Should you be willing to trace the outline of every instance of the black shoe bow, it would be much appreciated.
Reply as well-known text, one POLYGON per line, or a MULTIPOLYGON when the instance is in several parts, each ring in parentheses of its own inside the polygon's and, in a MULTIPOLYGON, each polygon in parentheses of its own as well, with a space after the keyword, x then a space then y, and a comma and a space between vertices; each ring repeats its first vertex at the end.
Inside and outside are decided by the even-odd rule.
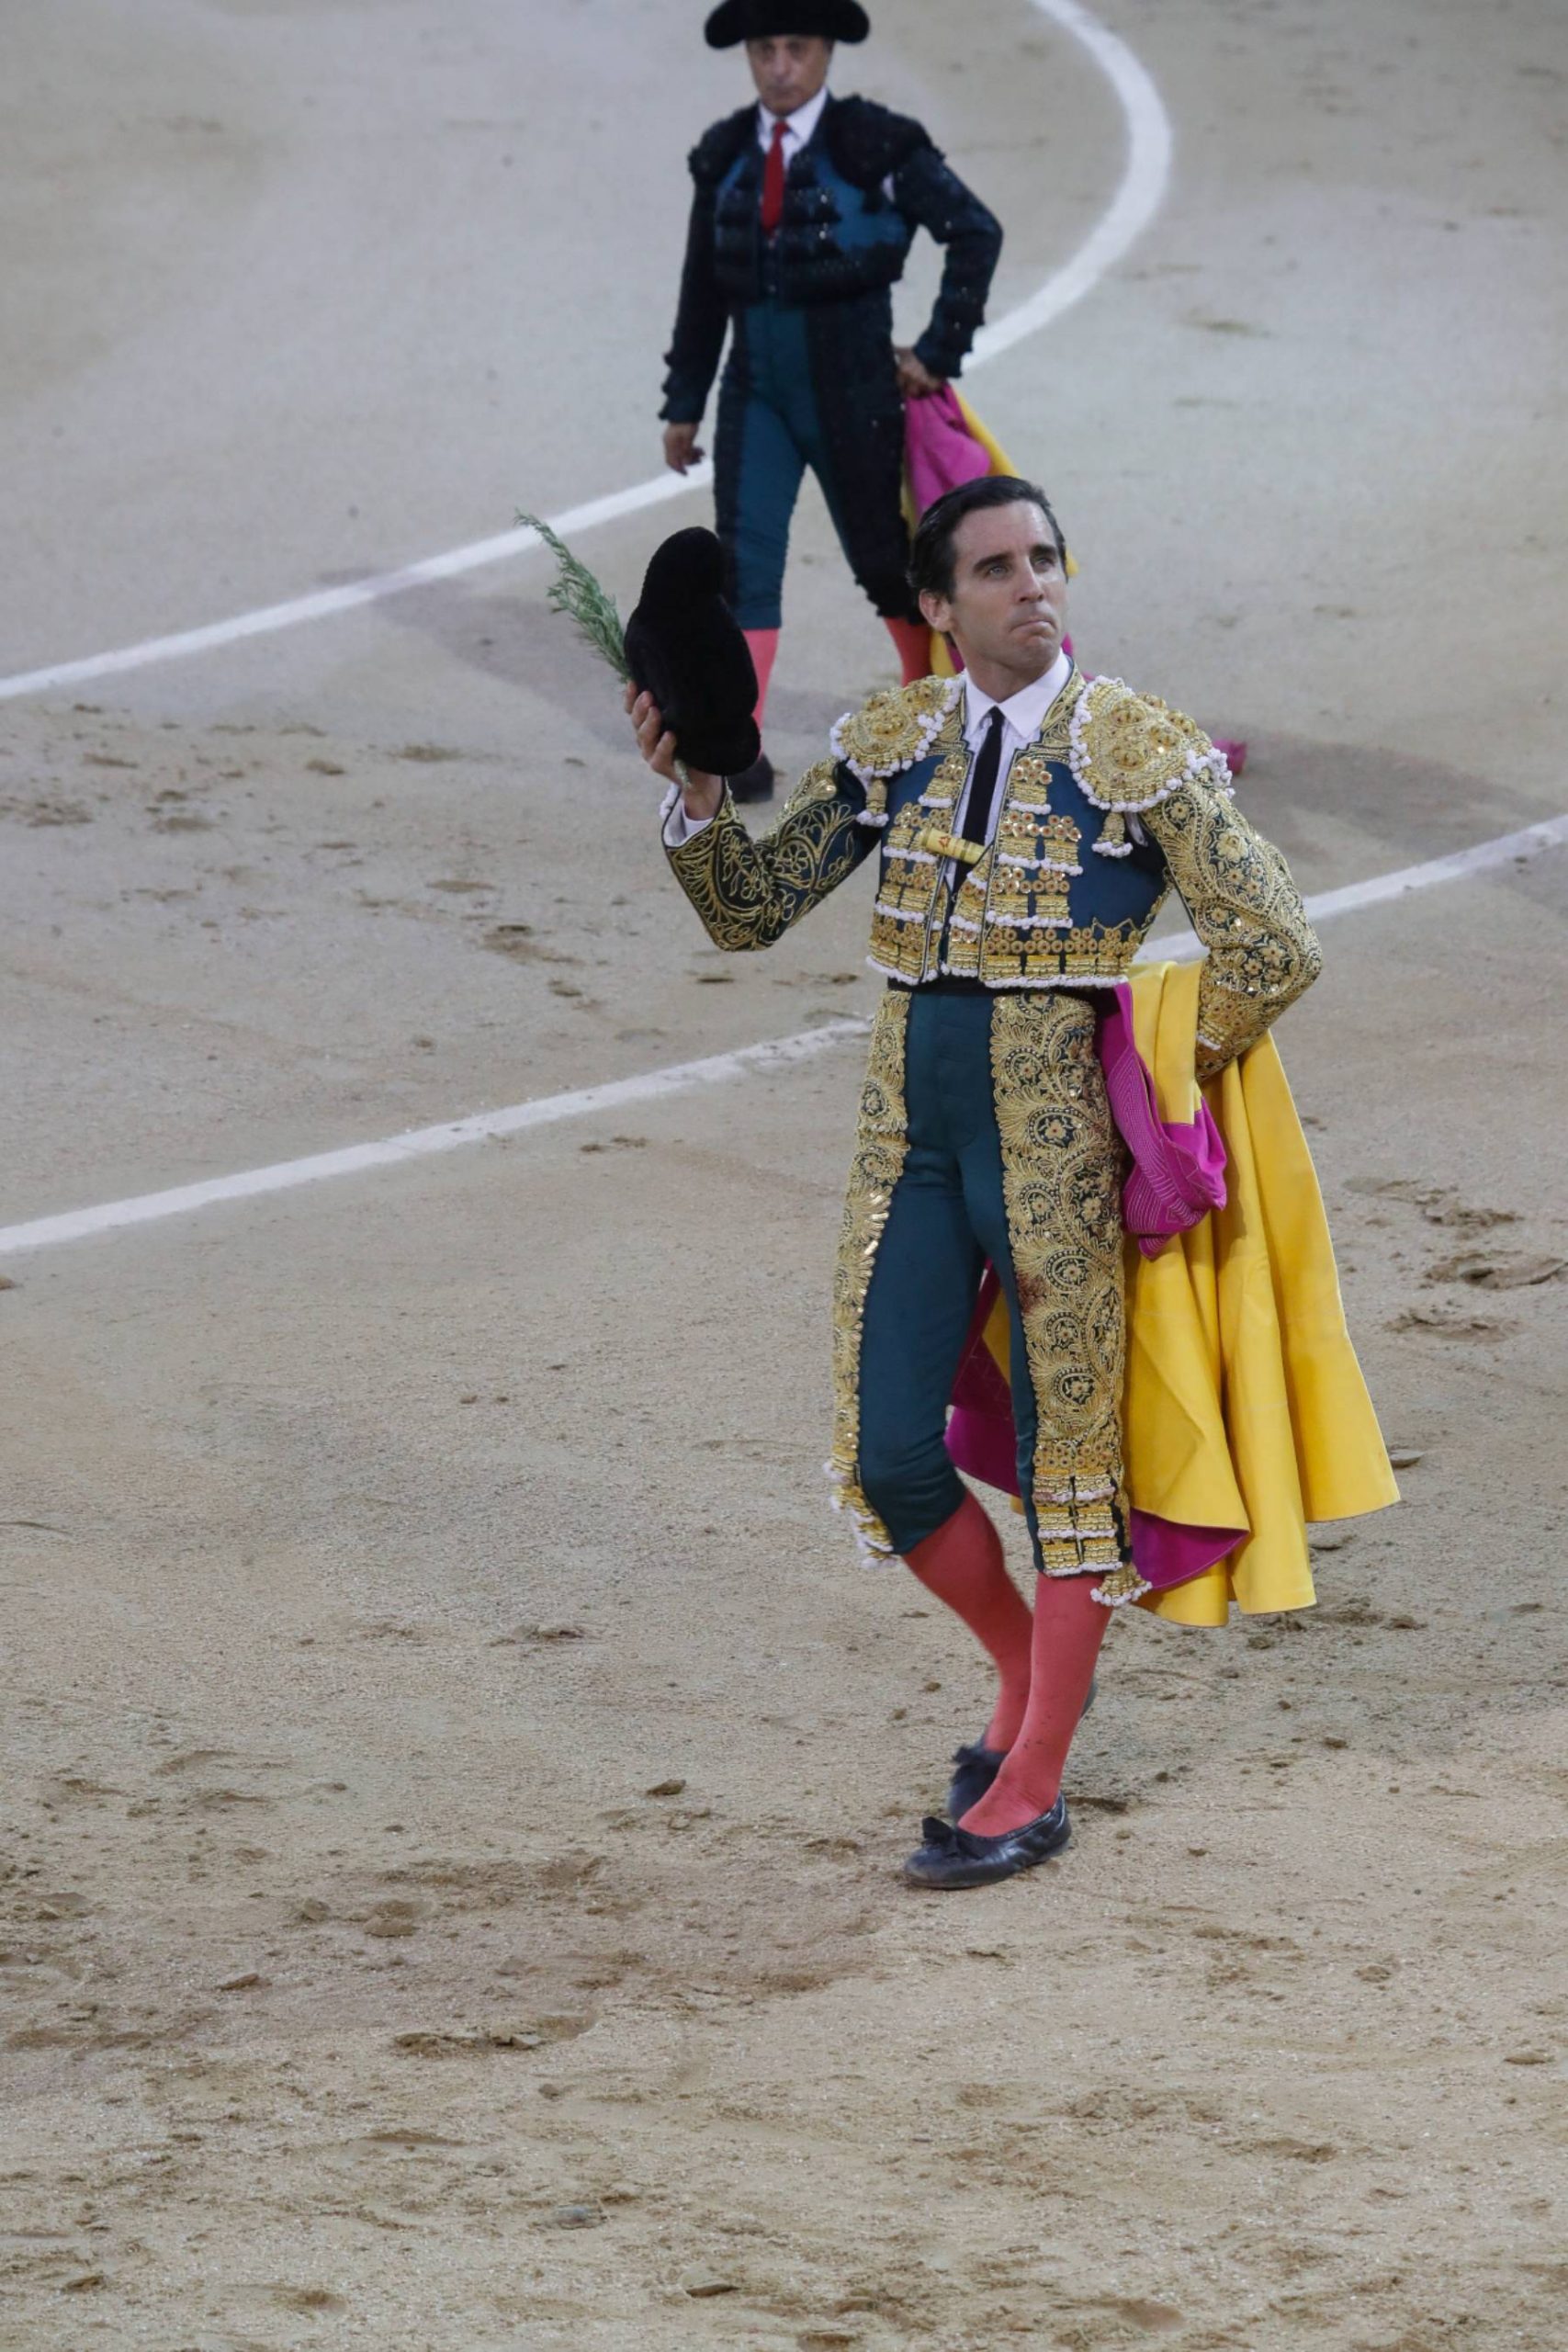
POLYGON ((1049 1811, 1016 1829, 989 1838, 929 1815, 921 1822, 921 1846, 905 1861, 904 1875, 908 1882, 919 1887, 948 1891, 991 1883, 1037 1866, 1065 1847, 1071 1834, 1065 1796, 1060 1794, 1049 1811))

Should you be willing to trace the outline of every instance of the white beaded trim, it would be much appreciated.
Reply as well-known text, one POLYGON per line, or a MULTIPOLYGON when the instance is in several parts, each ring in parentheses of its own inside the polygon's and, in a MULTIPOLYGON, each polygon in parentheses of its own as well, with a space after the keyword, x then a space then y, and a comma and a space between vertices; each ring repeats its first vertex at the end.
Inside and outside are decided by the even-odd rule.
POLYGON ((925 922, 927 910, 893 908, 879 899, 874 903, 873 914, 881 916, 897 922, 925 922))
MULTIPOLYGON (((998 978, 984 978, 982 983, 991 993, 1001 994, 1023 989, 1059 989, 1102 990, 1113 988, 1125 973, 1089 977, 1054 975, 1040 977, 1010 976, 998 978)), ((910 978, 909 975, 868 954, 864 959, 866 967, 912 991, 923 983, 910 978)), ((943 960, 939 967, 941 976, 953 976, 952 962, 943 960)), ((958 976, 975 978, 974 973, 958 976)))
MULTIPOLYGON (((989 918, 994 924, 1010 930, 1072 929, 1070 914, 1045 915, 1042 914, 1014 915, 992 910, 989 918)), ((979 925, 970 924, 964 927, 977 930, 979 925)))
POLYGON ((1082 876, 1082 865, 1040 857, 1021 856, 998 851, 996 859, 997 865, 1032 871, 1047 871, 1074 876, 1082 876))
MULTIPOLYGON (((1088 780, 1092 763, 1084 736, 1090 716, 1089 703, 1090 686, 1087 682, 1077 699, 1069 726, 1068 764, 1078 786, 1091 805, 1103 810, 1129 815, 1158 805, 1188 784, 1207 777, 1221 792, 1233 792, 1228 763, 1223 752, 1211 744, 1205 750, 1192 749, 1188 754, 1181 771, 1159 791, 1136 802, 1102 798, 1088 780)), ((1130 695, 1133 692, 1120 677, 1100 677, 1093 684, 1118 687, 1130 695)), ((1107 855, 1127 854, 1125 851, 1107 849, 1101 853, 1107 855)))
POLYGON ((830 1508, 852 1518, 857 1548, 863 1565, 876 1566, 894 1555, 891 1542, 880 1540, 869 1532, 861 1510, 852 1498, 850 1489, 851 1482, 842 1470, 830 1461, 822 1465, 831 1488, 830 1508))
POLYGON ((1113 1596, 1106 1594, 1102 1588, 1096 1587, 1090 1595, 1091 1599, 1109 1610, 1117 1610, 1139 1600, 1155 1589, 1148 1581, 1141 1579, 1136 1585, 1124 1592, 1113 1596))
POLYGON ((890 849, 889 855, 915 864, 935 864, 939 861, 932 853, 918 849, 890 849))
MULTIPOLYGON (((986 980, 984 985, 997 992, 1053 988, 1105 990, 1116 986, 1122 974, 1087 977, 1052 974, 1044 976, 1010 975, 1000 978, 986 980)), ((947 972, 951 967, 944 964, 942 969, 947 972)))
POLYGON ((866 788, 914 764, 926 756, 949 715, 962 684, 956 678, 949 682, 938 705, 916 721, 917 747, 908 756, 874 768, 862 763, 844 749, 843 731, 859 714, 856 710, 844 713, 829 731, 829 745, 836 758, 849 769, 866 788))

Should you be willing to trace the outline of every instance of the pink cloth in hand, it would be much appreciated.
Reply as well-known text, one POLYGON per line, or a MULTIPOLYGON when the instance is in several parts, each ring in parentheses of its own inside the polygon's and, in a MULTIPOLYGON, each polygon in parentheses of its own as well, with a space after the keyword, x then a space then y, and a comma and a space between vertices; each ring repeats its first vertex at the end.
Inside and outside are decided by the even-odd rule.
POLYGON ((943 493, 989 473, 990 456, 968 430, 957 395, 948 384, 936 393, 905 400, 905 452, 912 498, 918 515, 943 493))
POLYGON ((1131 985, 1121 981, 1100 1011, 1099 1048, 1113 1117, 1132 1157, 1132 1168, 1123 1189, 1123 1222, 1145 1256, 1154 1256, 1171 1236, 1190 1228, 1226 1201, 1224 1146, 1210 1109, 1200 1094, 1198 1119, 1189 1124, 1161 1120, 1152 1076, 1135 1046, 1131 985))

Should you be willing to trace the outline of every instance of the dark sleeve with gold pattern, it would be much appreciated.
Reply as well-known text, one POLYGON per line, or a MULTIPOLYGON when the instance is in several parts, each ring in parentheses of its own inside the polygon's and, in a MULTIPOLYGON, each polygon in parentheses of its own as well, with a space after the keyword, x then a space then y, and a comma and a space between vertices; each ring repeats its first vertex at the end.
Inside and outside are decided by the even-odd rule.
POLYGON ((1199 990, 1198 1076, 1205 1080, 1257 1043, 1275 1018, 1313 983, 1321 969, 1322 953, 1283 857, 1235 808, 1228 792, 1202 775, 1138 812, 1138 820, 1161 850, 1198 937, 1208 952, 1199 990))
POLYGON ((716 945, 729 952, 750 951, 770 946, 855 869, 877 840, 875 832, 855 822, 865 805, 865 795, 848 770, 828 759, 808 769, 786 803, 776 827, 761 839, 753 839, 740 820, 727 786, 720 808, 711 822, 679 847, 666 850, 673 871, 716 945))

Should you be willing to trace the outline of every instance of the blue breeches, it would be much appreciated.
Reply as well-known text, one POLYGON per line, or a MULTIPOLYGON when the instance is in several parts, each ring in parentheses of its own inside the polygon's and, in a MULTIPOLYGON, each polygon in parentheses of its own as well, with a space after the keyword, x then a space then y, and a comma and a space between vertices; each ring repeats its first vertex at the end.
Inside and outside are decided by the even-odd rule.
POLYGON ((883 1219, 847 1222, 840 1295, 853 1295, 855 1251, 874 1255, 859 1326, 854 1483, 896 1552, 907 1555, 956 1510, 964 1492, 944 1444, 948 1409, 986 1260, 995 1267, 1007 1305, 1018 1482, 1038 1567, 1050 1576, 1115 1567, 1126 1555, 1119 1423, 1125 1341, 1120 1188, 1125 1162, 1106 1097, 1092 1004, 1064 991, 993 993, 919 988, 901 1007, 895 989, 881 1010, 872 1056, 882 1075, 863 1102, 863 1136, 886 1136, 899 1110, 905 1136, 883 1219))
MULTIPOLYGON (((867 397, 865 417, 852 437, 830 438, 813 379, 810 320, 806 310, 766 301, 750 307, 735 322, 735 340, 719 391, 715 457, 717 531, 727 556, 729 600, 742 628, 777 628, 782 623, 782 594, 791 523, 806 468, 816 475, 850 567, 880 614, 907 618, 911 609, 904 569, 908 537, 900 508, 901 444, 893 447, 884 386, 867 397)), ((840 410, 853 416, 853 401, 843 401, 840 410)))

